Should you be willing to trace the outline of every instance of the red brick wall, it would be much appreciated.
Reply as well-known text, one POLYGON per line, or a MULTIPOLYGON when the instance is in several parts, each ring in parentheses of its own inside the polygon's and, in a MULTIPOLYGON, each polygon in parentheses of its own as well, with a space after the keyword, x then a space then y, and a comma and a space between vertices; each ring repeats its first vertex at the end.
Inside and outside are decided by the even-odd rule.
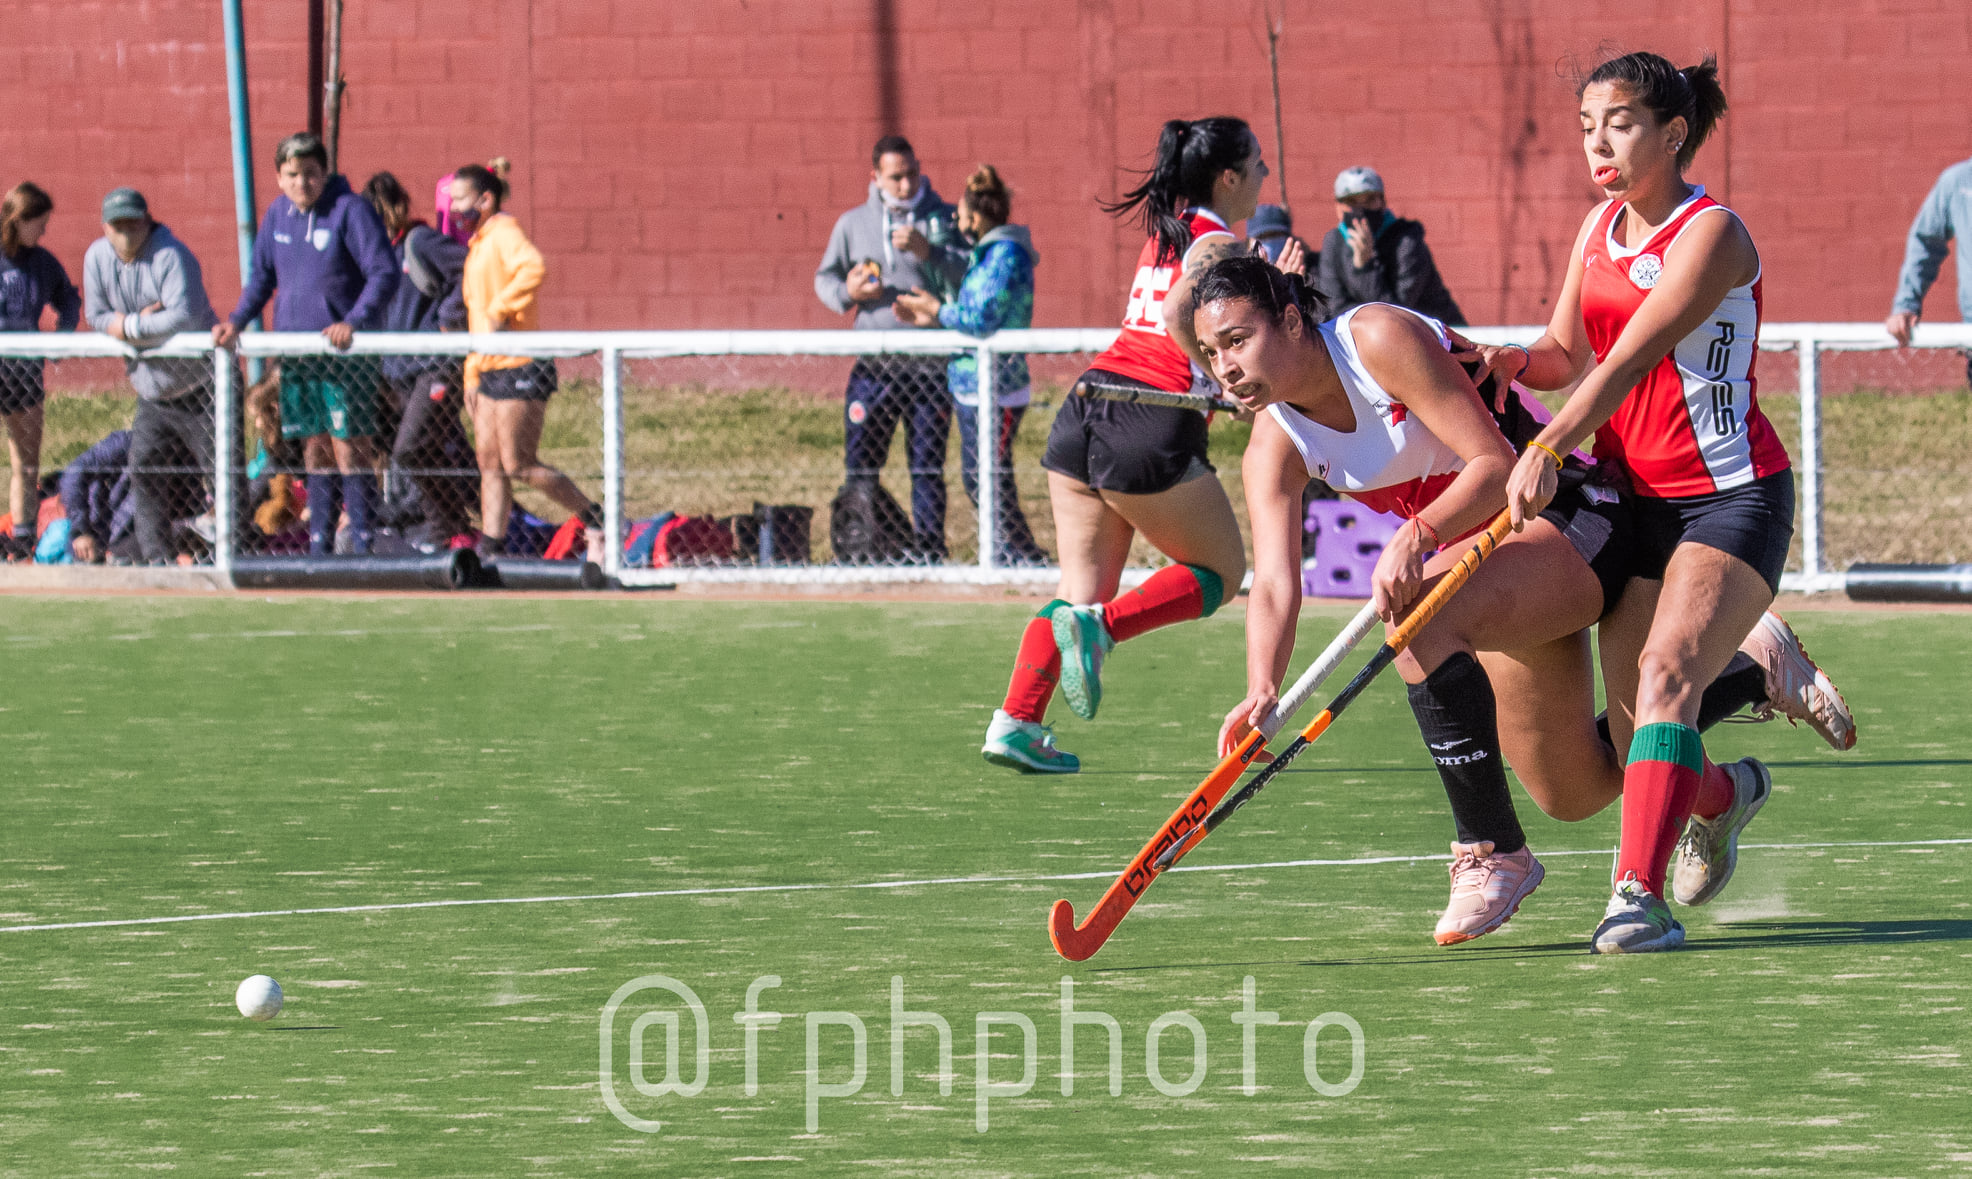
MULTIPOLYGON (((1706 48, 1720 53, 1734 110, 1695 174, 1743 212, 1765 256, 1771 319, 1870 319, 1885 315, 1909 219, 1940 168, 1972 154, 1972 117, 1961 83, 1972 54, 1972 7, 1959 0, 1712 0, 1679 6, 1609 6, 1602 16, 1571 0, 1408 0, 1340 8, 1289 0, 1281 45, 1287 160, 1275 160, 1261 3, 1053 0, 348 0, 343 166, 357 184, 379 167, 397 172, 425 211, 433 181, 456 164, 504 153, 516 162, 516 211, 551 260, 543 320, 549 327, 822 327, 841 323, 811 296, 811 275, 835 215, 861 198, 886 92, 935 184, 950 195, 979 160, 1000 166, 1042 253, 1036 321, 1045 325, 1105 324, 1118 318, 1137 233, 1102 216, 1093 201, 1126 185, 1166 117, 1232 112, 1255 123, 1311 235, 1329 224, 1328 184, 1339 167, 1370 162, 1385 174, 1395 208, 1423 220, 1447 281, 1475 322, 1543 320, 1579 219, 1595 198, 1578 151, 1566 59, 1592 59, 1602 42, 1661 50, 1684 64, 1706 48)), ((214 0, 12 0, 0 54, 0 182, 32 177, 59 203, 48 242, 77 275, 103 191, 135 183, 203 258, 215 303, 229 308, 238 291, 219 3, 214 0)), ((278 136, 306 124, 304 0, 255 0, 247 6, 258 200, 274 196, 269 158, 278 136)), ((1950 268, 1926 308, 1934 318, 1955 318, 1950 268)))

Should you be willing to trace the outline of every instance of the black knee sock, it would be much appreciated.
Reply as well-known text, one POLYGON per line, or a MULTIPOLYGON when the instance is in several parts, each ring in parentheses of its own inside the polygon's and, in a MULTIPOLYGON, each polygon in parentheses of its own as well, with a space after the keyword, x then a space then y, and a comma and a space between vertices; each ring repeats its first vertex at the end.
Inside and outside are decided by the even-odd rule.
MULTIPOLYGON (((1764 702, 1767 697, 1764 671, 1745 652, 1737 652, 1722 673, 1707 687, 1702 695, 1696 728, 1702 733, 1743 708, 1764 702)), ((1604 742, 1614 748, 1606 711, 1596 717, 1597 730, 1604 742)))
POLYGON ((1446 788, 1460 843, 1493 842, 1496 855, 1513 853, 1526 845, 1514 808, 1500 755, 1495 695, 1485 671, 1471 655, 1460 652, 1447 660, 1421 683, 1408 688, 1409 702, 1446 788))

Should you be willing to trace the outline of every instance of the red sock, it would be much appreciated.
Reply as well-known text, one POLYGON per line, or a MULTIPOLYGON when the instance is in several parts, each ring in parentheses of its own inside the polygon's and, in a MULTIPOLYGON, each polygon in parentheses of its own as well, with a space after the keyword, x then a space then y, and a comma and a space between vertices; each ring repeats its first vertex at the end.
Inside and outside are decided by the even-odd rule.
POLYGON ((1707 759, 1692 808, 1693 815, 1706 820, 1715 819, 1732 806, 1736 798, 1736 790, 1732 779, 1722 768, 1707 759))
POLYGON ((1042 721, 1060 674, 1060 656, 1054 638, 1050 619, 1045 610, 1043 615, 1030 620, 1023 633, 1003 710, 1016 720, 1038 723, 1042 721))
POLYGON ((1704 757, 1696 730, 1676 723, 1657 723, 1641 727, 1634 738, 1624 778, 1620 848, 1617 865, 1617 880, 1632 877, 1660 899, 1666 896, 1665 885, 1670 857, 1698 793, 1704 757))
POLYGON ((1165 567, 1153 574, 1140 586, 1119 596, 1103 607, 1103 620, 1112 638, 1119 643, 1160 627, 1207 616, 1217 608, 1219 595, 1218 578, 1209 571, 1180 564, 1165 567))

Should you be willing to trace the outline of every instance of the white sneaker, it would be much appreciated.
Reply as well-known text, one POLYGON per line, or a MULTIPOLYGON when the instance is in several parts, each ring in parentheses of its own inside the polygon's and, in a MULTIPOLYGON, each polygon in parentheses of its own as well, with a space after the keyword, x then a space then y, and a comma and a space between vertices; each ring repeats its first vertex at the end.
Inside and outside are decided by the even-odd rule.
POLYGON ((1737 841, 1742 830, 1771 795, 1771 777, 1764 764, 1750 757, 1721 767, 1734 782, 1734 803, 1722 814, 1709 820, 1692 815, 1680 839, 1673 857, 1672 895, 1679 905, 1703 905, 1723 890, 1735 870, 1737 841))
POLYGON ((1104 609, 1101 605, 1057 608, 1051 616, 1053 632, 1061 659, 1059 686, 1073 713, 1083 720, 1095 719, 1101 700, 1100 674, 1105 657, 1115 646, 1103 620, 1104 609))
POLYGON ((1617 886, 1606 908, 1605 917, 1593 935, 1591 952, 1597 954, 1642 953, 1678 949, 1683 945, 1685 932, 1664 901, 1646 889, 1633 877, 1626 877, 1617 886))
POLYGON ((1827 675, 1810 658, 1798 637, 1778 614, 1768 610, 1739 648, 1757 663, 1765 673, 1768 701, 1753 708, 1754 718, 1767 721, 1777 714, 1787 717, 1791 723, 1806 723, 1838 752, 1853 749, 1857 739, 1856 723, 1843 697, 1827 675))
POLYGON ((1495 854, 1493 842, 1469 844, 1451 843, 1453 858, 1450 868, 1451 887, 1450 900, 1436 927, 1433 939, 1440 945, 1447 946, 1471 940, 1499 928, 1514 915, 1522 901, 1538 887, 1544 876, 1544 869, 1527 846, 1513 853, 1495 854))
POLYGON ((1054 746, 1052 730, 1038 723, 1018 720, 1001 709, 996 709, 981 750, 982 756, 989 762, 1029 773, 1071 774, 1079 772, 1079 758, 1054 746))

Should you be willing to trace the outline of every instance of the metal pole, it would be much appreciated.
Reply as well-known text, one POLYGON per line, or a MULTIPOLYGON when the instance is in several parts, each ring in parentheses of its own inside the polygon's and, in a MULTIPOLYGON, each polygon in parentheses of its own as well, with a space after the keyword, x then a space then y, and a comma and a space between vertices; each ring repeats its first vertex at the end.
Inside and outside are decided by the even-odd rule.
MULTIPOLYGON (((245 47, 241 6, 243 0, 224 0, 223 8, 227 74, 239 265, 243 287, 249 277, 255 234, 256 207, 251 156, 252 152, 245 47)), ((256 381, 260 378, 260 363, 257 358, 250 362, 249 379, 256 381)), ((249 326, 257 328, 260 322, 256 319, 249 326)))
POLYGON ((230 578, 234 559, 235 518, 234 423, 235 419, 234 354, 231 350, 215 348, 212 353, 214 368, 214 567, 221 576, 230 578))
POLYGON ((324 50, 325 17, 324 12, 324 0, 307 0, 307 72, 305 98, 308 131, 318 136, 323 134, 324 50))
POLYGON ((333 175, 338 171, 339 153, 340 106, 344 83, 340 68, 342 37, 343 0, 331 0, 327 36, 326 77, 323 84, 324 128, 328 158, 328 172, 333 175))
POLYGON ((622 522, 623 492, 623 447, 620 373, 622 360, 620 349, 606 346, 601 353, 602 383, 604 504, 605 547, 604 572, 612 578, 621 572, 623 527, 622 522))
POLYGON ((1811 336, 1798 341, 1802 468, 1802 499, 1803 571, 1811 593, 1823 589, 1818 583, 1824 571, 1821 428, 1818 341, 1811 336))
POLYGON ((1266 10, 1268 47, 1277 145, 1276 178, 1280 189, 1282 208, 1288 210, 1291 218, 1291 205, 1285 184, 1285 176, 1287 160, 1284 145, 1284 126, 1279 81, 1278 45, 1284 18, 1275 19, 1269 3, 1266 10))
POLYGON ((975 472, 977 490, 978 544, 978 566, 989 571, 996 567, 998 525, 996 495, 998 415, 996 401, 994 352, 990 344, 982 343, 976 353, 978 374, 976 384, 978 399, 976 414, 975 472))

